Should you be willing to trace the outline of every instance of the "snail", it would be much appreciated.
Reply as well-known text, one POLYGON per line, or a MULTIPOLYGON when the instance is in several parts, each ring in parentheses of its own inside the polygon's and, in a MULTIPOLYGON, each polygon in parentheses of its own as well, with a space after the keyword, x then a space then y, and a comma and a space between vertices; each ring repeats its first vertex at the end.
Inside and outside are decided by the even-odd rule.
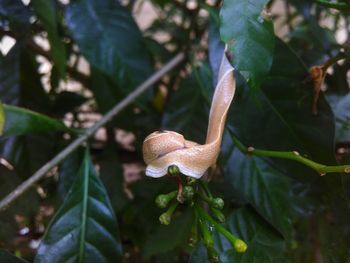
POLYGON ((210 110, 206 141, 203 145, 187 140, 179 133, 172 131, 157 131, 152 133, 146 137, 143 143, 143 156, 144 160, 147 165, 145 173, 148 176, 157 178, 166 175, 169 167, 175 167, 184 175, 198 179, 211 167, 215 166, 217 158, 219 154, 227 113, 235 93, 236 85, 232 67, 224 52, 221 63, 218 76, 218 80, 213 97, 210 110))

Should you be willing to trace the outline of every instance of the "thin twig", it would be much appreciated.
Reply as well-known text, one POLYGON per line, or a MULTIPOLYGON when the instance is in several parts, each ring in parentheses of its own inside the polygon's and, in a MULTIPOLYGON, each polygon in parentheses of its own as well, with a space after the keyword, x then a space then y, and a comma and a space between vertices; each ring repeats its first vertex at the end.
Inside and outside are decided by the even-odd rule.
POLYGON ((131 103, 140 95, 154 84, 161 78, 169 71, 178 65, 185 57, 183 53, 181 52, 172 59, 158 71, 149 78, 139 86, 124 99, 119 103, 115 106, 90 128, 86 130, 84 134, 79 137, 59 153, 52 159, 43 166, 29 178, 18 186, 18 187, 5 197, 0 203, 0 211, 4 210, 14 201, 34 184, 38 181, 48 172, 82 144, 90 137, 100 128, 110 121, 114 117, 131 103))
POLYGON ((256 149, 252 147, 247 147, 242 144, 238 139, 234 138, 234 142, 237 147, 240 151, 249 155, 264 156, 272 157, 277 158, 288 159, 299 162, 311 168, 316 171, 322 176, 328 173, 350 173, 350 165, 346 165, 330 166, 318 163, 300 155, 297 151, 280 151, 262 150, 256 149))

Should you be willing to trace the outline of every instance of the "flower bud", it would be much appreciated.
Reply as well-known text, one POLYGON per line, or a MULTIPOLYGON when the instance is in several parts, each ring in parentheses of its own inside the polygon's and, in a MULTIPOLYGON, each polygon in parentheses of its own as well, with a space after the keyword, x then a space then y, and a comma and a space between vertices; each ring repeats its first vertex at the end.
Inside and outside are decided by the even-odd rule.
POLYGON ((179 167, 178 169, 178 166, 174 165, 173 165, 172 165, 168 167, 168 171, 167 169, 169 175, 174 175, 172 176, 177 175, 180 173, 179 167))
POLYGON ((235 239, 234 246, 235 250, 239 253, 241 253, 245 252, 247 248, 247 244, 243 241, 239 239, 237 239, 236 241, 235 239))
POLYGON ((162 214, 161 214, 159 218, 160 223, 164 225, 169 225, 171 221, 171 215, 170 215, 166 212, 162 214))
POLYGON ((155 200, 156 205, 160 208, 165 208, 171 200, 175 198, 177 194, 177 191, 174 191, 167 194, 164 194, 158 195, 156 199, 155 200))
POLYGON ((191 201, 194 195, 194 190, 192 186, 185 186, 183 189, 183 193, 182 193, 185 200, 187 201, 191 201))
POLYGON ((224 202, 222 198, 214 198, 212 199, 211 200, 211 205, 215 208, 220 210, 223 209, 224 205, 224 202))

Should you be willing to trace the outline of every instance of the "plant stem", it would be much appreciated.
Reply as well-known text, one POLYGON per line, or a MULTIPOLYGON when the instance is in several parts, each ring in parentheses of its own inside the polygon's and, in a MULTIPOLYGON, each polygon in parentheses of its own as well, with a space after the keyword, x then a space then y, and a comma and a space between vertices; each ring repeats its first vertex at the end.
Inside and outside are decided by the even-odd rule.
POLYGON ((202 209, 199 205, 195 204, 195 208, 199 216, 199 217, 204 219, 210 223, 213 224, 217 231, 218 231, 222 234, 233 244, 239 239, 232 234, 228 231, 222 226, 216 222, 213 218, 202 209))
POLYGON ((139 96, 153 85, 169 71, 178 65, 185 57, 184 53, 179 53, 165 65, 151 76, 120 102, 116 105, 108 112, 98 121, 90 128, 86 130, 84 134, 79 137, 70 144, 60 152, 52 159, 44 165, 38 170, 29 178, 18 186, 0 202, 0 211, 4 210, 14 201, 25 192, 34 184, 42 178, 49 171, 63 160, 71 153, 81 145, 99 129, 105 125, 130 104, 139 96))
POLYGON ((322 69, 324 72, 327 71, 328 68, 338 61, 346 58, 346 54, 342 52, 339 52, 336 56, 332 57, 323 64, 322 69))
POLYGON ((301 163, 313 169, 318 172, 322 176, 328 173, 350 173, 350 165, 327 166, 313 161, 307 158, 302 156, 296 151, 278 151, 264 150, 256 149, 252 147, 246 147, 238 140, 234 137, 234 142, 237 147, 242 152, 250 155, 265 156, 277 158, 288 159, 296 161, 301 163))

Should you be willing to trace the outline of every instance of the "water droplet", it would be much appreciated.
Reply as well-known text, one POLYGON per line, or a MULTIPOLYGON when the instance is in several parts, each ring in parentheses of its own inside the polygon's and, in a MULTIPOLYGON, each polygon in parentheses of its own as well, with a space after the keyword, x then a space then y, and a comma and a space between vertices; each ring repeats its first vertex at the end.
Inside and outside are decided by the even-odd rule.
POLYGON ((264 18, 261 16, 260 15, 257 19, 259 23, 263 23, 264 22, 264 18))

